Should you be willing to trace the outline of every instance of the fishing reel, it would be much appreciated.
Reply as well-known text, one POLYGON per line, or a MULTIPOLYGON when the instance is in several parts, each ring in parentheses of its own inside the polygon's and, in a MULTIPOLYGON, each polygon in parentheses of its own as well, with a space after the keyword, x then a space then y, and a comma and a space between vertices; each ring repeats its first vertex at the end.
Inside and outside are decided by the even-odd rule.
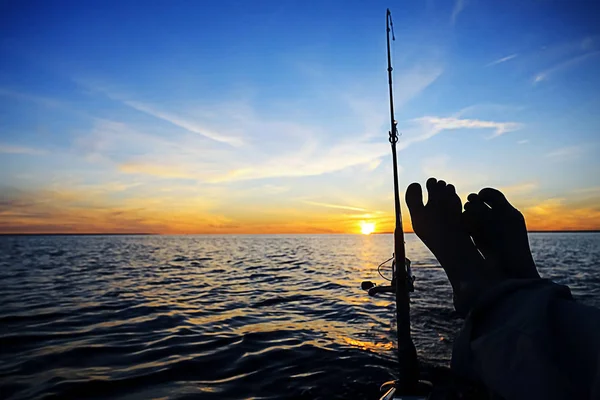
MULTIPOLYGON (((379 286, 371 281, 363 281, 361 284, 361 289, 367 291, 370 296, 375 296, 381 293, 396 293, 396 284, 397 280, 396 277, 397 272, 394 257, 392 257, 379 265, 377 269, 380 276, 386 280, 390 281, 390 285, 381 285, 379 286), (392 260, 392 272, 393 274, 392 279, 386 278, 381 272, 381 267, 390 260, 392 260)), ((414 292, 414 282, 416 278, 412 275, 411 262, 408 258, 405 258, 406 286, 408 292, 414 292)))

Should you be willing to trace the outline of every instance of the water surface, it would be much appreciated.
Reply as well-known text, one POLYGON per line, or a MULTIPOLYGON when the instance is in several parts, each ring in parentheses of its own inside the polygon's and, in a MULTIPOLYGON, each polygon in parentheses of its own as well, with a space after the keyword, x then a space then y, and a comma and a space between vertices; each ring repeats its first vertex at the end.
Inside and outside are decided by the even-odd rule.
MULTIPOLYGON (((356 398, 377 397, 379 384, 395 377, 395 326, 393 297, 370 298, 359 288, 362 280, 382 281, 375 268, 391 255, 393 244, 391 235, 299 235, 249 236, 0 236, 0 393, 7 399, 55 398, 120 398, 124 399, 195 398, 209 399, 356 398)), ((412 260, 417 281, 412 303, 412 328, 420 359, 428 366, 448 366, 453 342, 461 323, 451 306, 451 288, 433 256, 414 235, 407 235, 407 254, 412 260)), ((577 299, 600 307, 600 234, 531 234, 532 249, 542 275, 570 285, 577 299)))

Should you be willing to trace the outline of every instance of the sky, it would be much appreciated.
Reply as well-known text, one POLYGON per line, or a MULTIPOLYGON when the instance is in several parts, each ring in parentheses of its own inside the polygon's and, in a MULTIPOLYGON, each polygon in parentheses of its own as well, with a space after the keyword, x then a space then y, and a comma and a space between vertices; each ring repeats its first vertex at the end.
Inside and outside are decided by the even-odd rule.
MULTIPOLYGON (((358 233, 365 224, 373 224, 376 232, 392 231, 394 218, 385 45, 385 8, 392 11, 396 39, 392 47, 401 189, 432 176, 454 184, 462 198, 487 186, 500 188, 524 214, 530 230, 600 230, 600 43, 599 4, 591 1, 509 0, 500 2, 467 0, 309 1, 5 1, 0 1, 0 233, 340 233, 358 233)), ((411 230, 407 209, 403 208, 405 229, 411 230)))

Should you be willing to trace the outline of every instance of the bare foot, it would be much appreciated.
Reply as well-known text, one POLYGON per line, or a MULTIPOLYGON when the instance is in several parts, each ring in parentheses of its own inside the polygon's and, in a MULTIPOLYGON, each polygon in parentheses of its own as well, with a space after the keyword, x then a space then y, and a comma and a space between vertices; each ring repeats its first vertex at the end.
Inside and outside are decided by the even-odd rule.
POLYGON ((470 194, 464 208, 463 218, 466 226, 475 243, 486 259, 503 272, 506 278, 520 278, 531 279, 540 278, 530 250, 524 217, 517 209, 512 206, 501 192, 492 188, 484 188, 477 194, 470 194))
POLYGON ((406 193, 406 200, 410 213, 414 231, 417 235, 432 252, 443 267, 452 285, 455 297, 455 308, 462 313, 466 313, 479 293, 489 286, 491 282, 500 278, 500 274, 488 265, 477 249, 463 225, 462 218, 462 205, 453 185, 448 185, 443 181, 431 178, 427 181, 428 199, 427 205, 423 204, 421 185, 414 183, 409 186, 406 193))

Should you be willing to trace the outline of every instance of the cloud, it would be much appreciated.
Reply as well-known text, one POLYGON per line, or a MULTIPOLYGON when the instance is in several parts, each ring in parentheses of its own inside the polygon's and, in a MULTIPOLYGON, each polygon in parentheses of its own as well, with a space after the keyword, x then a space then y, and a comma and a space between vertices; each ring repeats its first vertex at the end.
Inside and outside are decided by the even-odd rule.
POLYGON ((565 198, 552 198, 540 202, 534 205, 524 208, 523 211, 526 221, 528 230, 600 230, 600 211, 597 207, 591 206, 578 206, 571 204, 565 198))
POLYGON ((462 108, 457 112, 452 115, 455 117, 463 117, 478 114, 484 113, 489 114, 491 113, 496 114, 506 114, 508 113, 513 114, 516 112, 522 111, 524 108, 520 106, 492 103, 483 103, 479 104, 476 104, 462 108))
POLYGON ((252 185, 251 188, 244 191, 246 195, 262 196, 267 195, 274 196, 282 194, 290 191, 290 186, 282 185, 267 184, 259 186, 252 185))
POLYGON ((363 208, 340 205, 324 203, 311 201, 304 201, 304 203, 315 206, 330 208, 345 210, 363 212, 371 212, 368 210, 363 208))
POLYGON ((503 186, 499 188, 504 194, 509 195, 518 195, 526 193, 530 193, 536 190, 540 185, 536 182, 526 182, 507 186, 503 186))
POLYGON ((375 168, 380 157, 389 154, 388 142, 380 140, 375 143, 369 141, 368 135, 353 135, 348 133, 339 141, 331 143, 331 137, 327 137, 321 129, 290 122, 261 119, 248 112, 247 121, 240 125, 248 134, 247 150, 233 147, 212 147, 204 141, 198 141, 197 135, 161 134, 161 127, 153 134, 144 133, 143 127, 134 129, 125 124, 104 120, 96 120, 92 131, 86 136, 78 138, 75 149, 89 160, 96 163, 114 164, 121 173, 153 176, 161 178, 193 179, 206 182, 219 183, 266 178, 312 176, 333 172, 357 165, 364 165, 368 168, 375 168))
POLYGON ((156 109, 148 105, 133 101, 123 101, 123 103, 139 111, 143 112, 156 118, 161 119, 186 130, 192 132, 199 134, 215 141, 225 143, 237 147, 243 144, 241 138, 223 135, 201 126, 195 122, 180 116, 156 109))
POLYGON ((9 154, 16 154, 35 155, 39 155, 47 153, 43 150, 27 147, 10 145, 6 144, 0 144, 0 153, 9 154))
POLYGON ((211 147, 204 141, 198 141, 197 135, 161 134, 160 129, 154 134, 143 133, 143 128, 134 129, 125 124, 104 120, 96 120, 92 131, 86 136, 78 138, 75 148, 91 162, 105 164, 112 164, 122 173, 152 176, 161 178, 190 179, 200 182, 221 183, 267 178, 315 176, 363 164, 367 169, 375 168, 382 157, 389 154, 389 144, 384 140, 370 141, 368 135, 352 135, 347 133, 341 142, 333 142, 318 129, 294 123, 260 119, 250 115, 244 127, 249 135, 248 150, 232 147, 211 147))
POLYGON ((235 147, 240 147, 243 143, 242 139, 238 137, 225 135, 214 131, 206 127, 194 120, 181 115, 159 109, 155 106, 138 101, 127 99, 128 96, 122 94, 112 88, 84 79, 75 79, 76 82, 92 91, 102 93, 110 99, 116 101, 153 117, 164 121, 193 133, 198 134, 215 141, 228 144, 235 147))
POLYGON ((87 133, 78 135, 73 142, 73 150, 84 157, 91 162, 114 162, 134 154, 151 154, 158 151, 163 154, 171 149, 172 145, 170 141, 157 136, 142 132, 124 123, 102 119, 93 119, 91 130, 87 133))
POLYGON ((221 173, 227 170, 227 161, 234 159, 235 153, 231 152, 232 147, 224 147, 188 132, 174 132, 168 127, 141 126, 133 127, 127 124, 95 118, 92 128, 88 133, 78 136, 73 145, 73 151, 97 167, 107 167, 114 168, 121 173, 154 176, 161 178, 183 178, 201 180, 206 180, 216 173, 221 173))
POLYGON ((190 194, 183 196, 177 193, 162 196, 155 193, 150 197, 123 197, 119 195, 113 196, 110 192, 82 187, 62 187, 54 189, 17 190, 5 187, 0 189, 0 233, 56 233, 60 232, 81 233, 93 232, 100 233, 201 233, 220 232, 225 224, 232 223, 231 219, 214 210, 215 204, 207 195, 190 194))
POLYGON ((573 191, 573 193, 586 195, 588 194, 592 195, 596 195, 600 196, 600 186, 596 186, 594 187, 590 187, 577 189, 573 191))
POLYGON ((455 24, 457 19, 458 15, 462 12, 466 5, 466 0, 456 0, 454 4, 454 5, 451 16, 451 20, 452 24, 455 24))
POLYGON ((525 144, 529 143, 529 140, 525 139, 524 140, 520 140, 516 143, 521 144, 525 144))
POLYGON ((233 169, 222 175, 213 178, 208 181, 214 183, 281 177, 290 177, 313 176, 339 171, 349 167, 365 164, 371 166, 375 160, 389 153, 388 143, 382 141, 375 143, 359 138, 336 144, 328 148, 324 146, 317 146, 316 142, 308 142, 299 150, 293 153, 288 153, 262 161, 258 160, 251 164, 247 164, 240 168, 233 169))
POLYGON ((372 171, 376 169, 381 165, 383 159, 379 158, 368 163, 367 168, 368 171, 372 171))
MULTIPOLYGON (((88 136, 78 139, 77 148, 87 155, 87 159, 99 163, 113 164, 122 173, 171 178, 187 178, 210 183, 223 183, 272 178, 316 176, 358 166, 373 171, 381 163, 381 156, 390 156, 384 125, 388 121, 386 100, 369 84, 362 93, 359 87, 347 85, 350 89, 341 95, 335 91, 323 91, 318 100, 340 107, 339 113, 346 116, 343 123, 323 117, 322 109, 312 110, 312 106, 299 110, 297 103, 277 103, 275 113, 271 104, 266 111, 245 99, 215 103, 194 103, 180 104, 176 110, 133 95, 125 95, 113 87, 80 80, 80 84, 122 105, 170 123, 144 126, 145 121, 136 114, 136 126, 110 121, 99 121, 88 136), (170 124, 186 130, 174 129, 170 124), (377 142, 371 139, 377 135, 377 142)), ((395 99, 398 107, 409 101, 438 79, 444 70, 437 64, 424 61, 396 70, 396 84, 402 87, 395 99)))
POLYGON ((90 232, 155 232, 157 227, 140 221, 139 214, 139 208, 115 207, 93 195, 88 196, 78 192, 63 190, 59 191, 43 189, 31 191, 25 191, 13 190, 4 188, 0 204, 0 232, 7 233, 42 233, 65 232, 79 233, 90 232))
POLYGON ((179 167, 175 166, 169 166, 156 164, 131 162, 129 163, 125 163, 118 166, 119 171, 130 174, 143 174, 168 178, 176 178, 193 179, 195 176, 179 167))
POLYGON ((140 182, 131 182, 113 181, 104 182, 95 184, 83 184, 78 186, 82 191, 91 195, 99 195, 101 196, 114 193, 121 193, 133 188, 138 188, 143 184, 140 182))
POLYGON ((546 157, 558 159, 571 159, 576 157, 582 154, 585 150, 584 146, 580 145, 576 145, 574 146, 570 146, 557 149, 550 152, 546 154, 546 157))
POLYGON ((519 55, 515 53, 505 57, 493 61, 486 65, 486 67, 488 67, 503 63, 515 58, 519 55))
POLYGON ((419 64, 409 69, 395 71, 394 82, 394 87, 401 89, 394 92, 394 105, 399 107, 405 104, 416 96, 436 81, 442 74, 444 70, 441 66, 433 64, 419 64))
POLYGON ((419 140, 424 140, 434 136, 445 130, 470 129, 493 129, 494 133, 487 138, 489 139, 496 137, 508 132, 514 131, 522 128, 523 124, 515 122, 503 122, 489 121, 474 119, 463 119, 455 117, 446 117, 426 116, 413 120, 422 124, 426 128, 425 132, 419 140))
MULTIPOLYGON (((374 92, 371 86, 366 90, 360 93, 354 92, 345 94, 341 96, 341 101, 350 108, 352 117, 358 118, 360 124, 368 135, 373 136, 379 135, 389 129, 389 105, 387 97, 382 97, 379 89, 387 90, 387 88, 380 87, 374 92)), ((394 87, 401 89, 394 92, 394 104, 397 112, 404 105, 408 103, 435 82, 443 73, 443 67, 435 63, 423 63, 413 67, 395 70, 394 83, 394 87)))
POLYGON ((566 61, 560 63, 535 75, 533 79, 533 83, 534 85, 547 80, 553 75, 560 72, 570 69, 587 60, 598 55, 600 55, 600 51, 593 51, 570 59, 566 61))

